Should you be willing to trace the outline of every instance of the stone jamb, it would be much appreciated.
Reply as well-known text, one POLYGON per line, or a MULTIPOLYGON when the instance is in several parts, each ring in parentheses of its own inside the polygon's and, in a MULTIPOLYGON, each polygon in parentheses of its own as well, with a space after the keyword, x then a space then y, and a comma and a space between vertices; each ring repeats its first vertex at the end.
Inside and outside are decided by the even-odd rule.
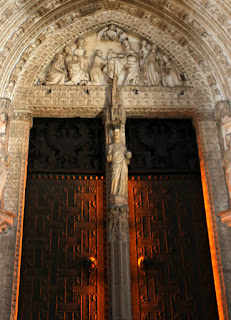
MULTIPOLYGON (((229 318, 224 279, 223 274, 219 242, 217 230, 217 225, 214 207, 213 195, 212 190, 208 165, 209 159, 206 152, 206 146, 202 124, 204 120, 213 118, 212 112, 208 112, 204 114, 197 112, 198 108, 185 109, 187 108, 177 109, 166 108, 156 109, 154 108, 146 109, 146 112, 138 108, 134 110, 129 110, 127 117, 169 118, 173 117, 184 118, 192 118, 196 130, 201 168, 202 185, 204 197, 205 208, 209 239, 212 263, 219 315, 219 319, 225 320, 229 318)), ((30 126, 31 126, 31 118, 33 114, 25 110, 26 111, 16 111, 12 117, 12 120, 24 121, 28 124, 23 134, 24 134, 23 152, 22 159, 20 177, 20 187, 18 203, 18 222, 16 238, 15 262, 14 267, 11 314, 10 320, 16 320, 17 318, 18 299, 20 275, 21 251, 21 244, 23 232, 23 222, 25 195, 25 188, 27 168, 28 147, 30 126)), ((75 116, 85 117, 82 113, 79 116, 76 112, 75 116)), ((42 115, 44 117, 48 116, 45 111, 42 115)), ((66 115, 68 118, 68 109, 66 115)))
MULTIPOLYGON (((209 241, 213 273, 217 302, 218 309, 219 319, 229 319, 228 306, 226 296, 226 291, 223 272, 221 257, 221 252, 217 228, 218 218, 215 211, 214 204, 215 200, 213 187, 216 181, 211 181, 211 177, 212 175, 210 162, 212 162, 212 160, 208 155, 206 148, 207 147, 206 142, 203 125, 203 121, 208 121, 212 122, 216 128, 216 124, 213 116, 206 114, 201 113, 197 112, 192 118, 193 122, 196 132, 200 164, 201 177, 204 202, 209 241)), ((212 179, 216 180, 215 179, 215 175, 212 179)), ((225 188, 225 180, 224 183, 225 188)))
MULTIPOLYGON (((16 159, 21 163, 19 163, 20 173, 20 177, 18 177, 18 185, 19 187, 17 209, 17 222, 16 232, 15 251, 14 264, 13 281, 12 290, 11 309, 10 320, 17 319, 18 307, 19 286, 20 282, 20 270, 21 264, 22 244, 23 230, 24 212, 25 196, 25 192, 27 173, 27 169, 28 151, 29 141, 30 129, 32 125, 32 119, 31 114, 28 110, 17 111, 12 113, 11 118, 11 122, 12 128, 18 126, 16 125, 21 123, 22 130, 21 131, 22 137, 10 135, 10 139, 15 138, 15 139, 20 138, 21 145, 17 146, 18 148, 15 152, 21 152, 20 156, 16 159)), ((11 163, 11 167, 15 165, 15 163, 11 163)), ((7 201, 10 202, 9 195, 7 201)), ((10 191, 7 192, 10 194, 10 191)), ((14 149, 12 152, 14 153, 14 149)))

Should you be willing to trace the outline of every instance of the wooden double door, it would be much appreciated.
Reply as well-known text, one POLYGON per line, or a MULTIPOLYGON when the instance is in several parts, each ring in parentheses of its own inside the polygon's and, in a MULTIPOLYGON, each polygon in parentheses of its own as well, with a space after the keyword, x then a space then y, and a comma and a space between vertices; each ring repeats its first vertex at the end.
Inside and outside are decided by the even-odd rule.
MULTIPOLYGON (((110 319, 110 295, 108 299, 108 279, 107 248, 106 187, 102 165, 104 161, 102 146, 103 134, 95 136, 95 130, 99 130, 100 124, 96 121, 89 127, 89 120, 58 120, 59 124, 53 120, 39 121, 34 123, 31 139, 29 161, 29 171, 27 180, 21 275, 18 320, 102 320, 110 319), (68 167, 72 171, 84 171, 90 174, 69 174, 68 167), (81 132, 84 132, 85 140, 81 143, 81 132), (72 143, 72 139, 78 139, 77 145, 72 143), (75 168, 71 167, 79 163, 81 167, 75 168), (63 149, 58 143, 63 140, 63 149), (101 148, 100 158, 96 153, 101 148)), ((180 160, 172 146, 168 151, 161 137, 160 153, 156 153, 158 145, 150 152, 150 140, 148 150, 142 150, 144 133, 128 122, 127 140, 134 157, 129 178, 130 249, 132 298, 133 316, 134 320, 171 320, 218 319, 202 193, 199 171, 190 170, 182 172, 162 173, 154 174, 149 168, 158 165, 163 167, 164 161, 170 166, 170 162, 165 156, 165 152, 172 153, 173 166, 187 158, 183 151, 180 160), (134 173, 141 169, 144 171, 139 175, 134 173), (137 140, 131 140, 136 135, 137 140)), ((175 134, 178 148, 180 144, 179 133, 175 134)), ((191 151, 189 166, 195 163, 191 151)), ((167 131, 162 129, 156 131, 156 135, 167 131)), ((148 127, 143 125, 138 128, 145 128, 148 135, 148 127)), ((182 136, 186 137, 185 131, 181 128, 182 136)))

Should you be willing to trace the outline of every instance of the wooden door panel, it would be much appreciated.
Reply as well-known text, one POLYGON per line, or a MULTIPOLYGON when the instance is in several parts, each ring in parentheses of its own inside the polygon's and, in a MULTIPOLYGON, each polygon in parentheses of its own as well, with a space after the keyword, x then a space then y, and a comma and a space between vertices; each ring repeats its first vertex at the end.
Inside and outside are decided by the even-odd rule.
POLYGON ((104 235, 105 221, 104 196, 104 180, 94 178, 54 175, 29 175, 27 183, 22 262, 20 290, 19 313, 18 319, 43 320, 51 320, 55 319, 66 320, 88 320, 105 319, 105 285, 106 281, 105 270, 105 239, 104 235), (90 273, 87 268, 87 262, 90 257, 97 260, 97 271, 90 273))
POLYGON ((175 319, 179 320, 202 319, 218 319, 209 248, 200 179, 199 175, 171 176, 163 176, 132 178, 129 182, 129 193, 131 252, 132 303, 134 320, 166 320, 175 319), (137 265, 144 259, 143 269, 137 265))

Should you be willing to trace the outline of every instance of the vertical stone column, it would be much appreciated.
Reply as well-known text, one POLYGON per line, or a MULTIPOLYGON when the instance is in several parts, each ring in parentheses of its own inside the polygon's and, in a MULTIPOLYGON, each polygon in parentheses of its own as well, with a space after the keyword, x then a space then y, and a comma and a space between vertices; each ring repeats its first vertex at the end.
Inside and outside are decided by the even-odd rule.
POLYGON ((228 205, 226 210, 222 211, 218 214, 220 216, 221 220, 227 227, 231 227, 231 103, 228 101, 221 101, 216 104, 215 110, 215 118, 217 125, 222 156, 223 160, 223 164, 226 178, 226 182, 228 194, 228 205))
POLYGON ((105 109, 105 115, 104 119, 106 142, 107 166, 106 164, 107 201, 108 223, 108 261, 110 294, 111 320, 132 320, 130 266, 129 233, 129 212, 127 196, 128 188, 127 189, 128 174, 127 168, 131 155, 127 150, 125 144, 125 125, 126 117, 118 102, 117 78, 113 79, 113 86, 111 94, 111 105, 105 109))
POLYGON ((32 117, 28 111, 17 111, 11 112, 8 149, 8 153, 10 157, 10 163, 7 169, 6 182, 4 196, 4 207, 15 215, 16 215, 12 229, 7 234, 0 237, 0 319, 2 320, 17 319, 18 298, 19 290, 21 256, 21 247, 23 231, 24 199, 25 191, 28 151, 29 135, 32 122, 32 117))
POLYGON ((194 124, 196 129, 199 154, 201 170, 202 184, 208 232, 215 287, 218 306, 219 319, 229 319, 228 308, 231 312, 231 256, 230 251, 231 235, 218 216, 218 213, 222 211, 227 207, 228 201, 226 186, 219 141, 219 135, 216 122, 213 114, 205 112, 197 115, 194 124))
POLYGON ((9 127, 10 125, 10 100, 1 98, 0 101, 0 234, 8 232, 8 229, 12 227, 14 218, 16 217, 14 214, 4 208, 4 198, 3 200, 4 195, 6 180, 7 167, 8 167, 10 162, 10 158, 8 154, 9 127))

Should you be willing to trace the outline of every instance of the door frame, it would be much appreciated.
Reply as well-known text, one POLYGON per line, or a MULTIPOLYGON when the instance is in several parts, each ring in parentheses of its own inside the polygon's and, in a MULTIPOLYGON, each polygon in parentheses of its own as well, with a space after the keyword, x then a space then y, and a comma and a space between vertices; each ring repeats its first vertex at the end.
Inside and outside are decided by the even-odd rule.
MULTIPOLYGON (((209 139, 214 140, 214 144, 217 145, 218 137, 216 126, 212 112, 202 112, 197 109, 154 109, 140 108, 127 111, 126 116, 130 118, 191 118, 196 132, 197 142, 199 153, 201 178, 205 209, 213 273, 219 316, 220 319, 228 319, 228 309, 226 297, 224 278, 221 259, 221 255, 217 227, 218 218, 216 214, 218 213, 214 203, 221 201, 218 193, 216 194, 215 186, 219 183, 224 187, 225 183, 224 176, 220 179, 219 175, 213 169, 213 160, 209 148, 209 139), (212 128, 209 131, 205 128, 212 128)), ((16 233, 14 266, 11 308, 11 320, 17 320, 18 298, 20 279, 20 272, 22 249, 23 226, 26 182, 27 174, 28 149, 30 129, 32 125, 33 114, 28 110, 23 110, 12 113, 10 134, 9 139, 9 149, 19 139, 18 146, 18 157, 13 157, 10 167, 15 166, 20 168, 19 173, 17 177, 18 195, 17 199, 12 199, 18 214, 16 233), (19 130, 13 130, 16 126, 19 130)), ((6 193, 7 202, 11 201, 11 194, 10 185, 6 184, 6 193)), ((93 108, 90 116, 98 116, 99 112, 93 108)), ((42 116, 52 116, 48 109, 45 113, 43 110, 42 116)), ((60 117, 71 117, 66 110, 64 115, 63 111, 60 117)), ((83 112, 74 116, 86 117, 83 112)), ((12 179, 9 174, 8 168, 8 180, 12 179)), ((220 158, 221 162, 221 156, 219 152, 220 158)))

